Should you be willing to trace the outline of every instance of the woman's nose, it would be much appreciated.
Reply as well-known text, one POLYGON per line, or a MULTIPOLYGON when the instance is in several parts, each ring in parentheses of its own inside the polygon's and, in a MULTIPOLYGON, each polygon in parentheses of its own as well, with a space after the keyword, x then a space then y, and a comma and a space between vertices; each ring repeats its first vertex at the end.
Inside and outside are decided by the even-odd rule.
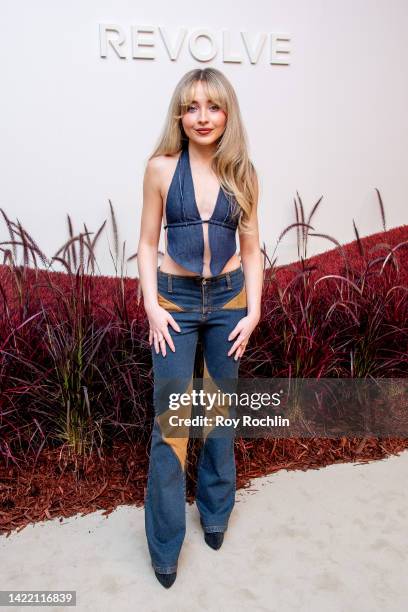
POLYGON ((202 109, 199 114, 199 121, 204 123, 207 122, 207 111, 204 109, 202 109))

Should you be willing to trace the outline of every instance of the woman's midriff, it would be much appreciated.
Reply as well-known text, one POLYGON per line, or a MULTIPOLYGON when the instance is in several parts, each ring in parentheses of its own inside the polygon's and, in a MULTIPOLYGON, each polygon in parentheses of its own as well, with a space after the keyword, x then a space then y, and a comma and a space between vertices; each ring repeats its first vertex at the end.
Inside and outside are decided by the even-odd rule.
MULTIPOLYGON (((160 271, 168 273, 177 275, 187 275, 196 276, 196 273, 190 271, 176 263, 166 252, 160 265, 160 271)), ((223 268, 220 274, 234 270, 240 266, 240 261, 239 257, 235 253, 230 259, 223 268)), ((202 276, 207 277, 211 277, 212 275, 209 268, 209 266, 205 261, 202 276)))
MULTIPOLYGON (((187 275, 196 276, 196 274, 185 268, 174 261, 167 253, 167 228, 165 231, 165 253, 162 261, 160 265, 160 271, 172 274, 187 275)), ((207 277, 212 277, 209 264, 211 255, 208 243, 208 224, 203 224, 204 238, 204 262, 202 276, 207 277)), ((241 261, 237 254, 234 254, 227 262, 220 273, 220 274, 234 270, 241 265, 241 261)))

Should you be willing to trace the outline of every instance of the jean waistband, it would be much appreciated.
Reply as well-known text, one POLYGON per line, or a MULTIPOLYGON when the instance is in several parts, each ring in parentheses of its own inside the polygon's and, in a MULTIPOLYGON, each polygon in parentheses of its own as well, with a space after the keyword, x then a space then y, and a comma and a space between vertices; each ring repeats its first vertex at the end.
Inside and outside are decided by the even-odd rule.
POLYGON ((159 266, 157 269, 157 274, 160 279, 160 276, 163 280, 167 279, 168 281, 179 279, 183 281, 183 284, 188 283, 192 285, 202 284, 204 280, 209 285, 221 282, 225 279, 225 280, 234 279, 239 276, 243 275, 242 264, 239 267, 230 271, 222 273, 218 275, 206 277, 202 275, 182 275, 169 273, 161 271, 159 266))

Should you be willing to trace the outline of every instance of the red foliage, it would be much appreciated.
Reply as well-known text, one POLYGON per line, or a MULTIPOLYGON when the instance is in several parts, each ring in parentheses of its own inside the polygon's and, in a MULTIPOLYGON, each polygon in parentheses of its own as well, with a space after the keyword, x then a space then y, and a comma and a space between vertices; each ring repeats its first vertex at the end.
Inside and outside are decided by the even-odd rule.
MULTIPOLYGON (((106 515, 120 504, 143 505, 147 466, 146 443, 135 440, 131 443, 118 436, 111 449, 102 447, 86 457, 72 456, 63 444, 60 448, 40 447, 38 454, 29 451, 21 464, 18 457, 0 464, 0 533, 9 533, 16 528, 20 529, 31 522, 89 512, 103 508, 106 515)), ((285 347, 278 356, 273 347, 281 341, 282 311, 275 317, 279 304, 276 297, 279 290, 284 291, 297 275, 309 269, 308 282, 310 286, 325 275, 345 275, 358 285, 365 270, 370 284, 370 295, 375 296, 393 284, 408 286, 408 250, 404 245, 388 258, 384 275, 377 274, 390 251, 385 242, 392 248, 408 240, 408 226, 402 226, 386 232, 382 232, 345 245, 342 249, 335 248, 301 262, 265 271, 265 281, 262 320, 241 365, 242 374, 257 376, 258 367, 271 368, 271 372, 295 375, 292 370, 294 358, 292 346, 285 347)), ((283 469, 318 469, 328 464, 349 461, 365 462, 397 454, 408 447, 407 439, 320 439, 240 439, 236 441, 237 488, 247 487, 251 479, 283 469)), ((83 276, 82 281, 86 286, 96 310, 92 314, 95 325, 104 326, 110 321, 136 322, 144 334, 145 313, 138 299, 138 283, 137 279, 83 276), (118 291, 121 281, 123 292, 118 291)), ((61 295, 70 296, 73 283, 80 282, 75 276, 24 267, 20 271, 28 287, 35 288, 30 294, 30 313, 43 308, 58 311, 61 307, 61 295)), ((15 317, 19 306, 25 306, 21 295, 16 294, 14 272, 7 266, 0 266, 0 285, 2 292, 2 309, 7 304, 9 316, 15 317)), ((332 302, 337 280, 327 279, 317 285, 316 295, 326 307, 332 302)), ((316 339, 314 330, 304 328, 305 321, 293 310, 293 322, 300 327, 299 338, 316 339)), ((325 367, 327 357, 325 343, 328 337, 317 337, 316 350, 320 360, 316 369, 325 367)), ((195 465, 193 460, 188 467, 188 501, 194 501, 195 465)), ((4 398, 0 404, 0 425, 5 432, 4 398)), ((116 412, 112 422, 124 426, 116 412)), ((189 441, 195 457, 197 441, 189 441)), ((309 375, 318 375, 312 363, 309 375)), ((128 371, 130 383, 125 388, 126 394, 133 384, 128 371)), ((149 385, 150 381, 143 372, 141 378, 149 385)), ((392 319, 393 313, 385 312, 386 320, 392 319)), ((5 319, 3 315, 0 337, 5 326, 5 319)), ((148 348, 140 346, 141 354, 148 348)), ((298 342, 302 351, 307 350, 298 342)))

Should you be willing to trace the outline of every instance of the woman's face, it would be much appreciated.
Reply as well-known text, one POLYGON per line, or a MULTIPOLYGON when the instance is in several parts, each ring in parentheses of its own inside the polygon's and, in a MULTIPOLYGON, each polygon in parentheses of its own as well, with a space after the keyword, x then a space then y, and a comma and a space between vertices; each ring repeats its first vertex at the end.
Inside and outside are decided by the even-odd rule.
POLYGON ((221 108, 210 100, 208 100, 202 83, 200 81, 196 83, 194 99, 181 119, 184 131, 187 137, 197 143, 207 145, 211 144, 218 140, 224 132, 227 120, 227 115, 221 108), (205 129, 210 131, 199 133, 205 129))

